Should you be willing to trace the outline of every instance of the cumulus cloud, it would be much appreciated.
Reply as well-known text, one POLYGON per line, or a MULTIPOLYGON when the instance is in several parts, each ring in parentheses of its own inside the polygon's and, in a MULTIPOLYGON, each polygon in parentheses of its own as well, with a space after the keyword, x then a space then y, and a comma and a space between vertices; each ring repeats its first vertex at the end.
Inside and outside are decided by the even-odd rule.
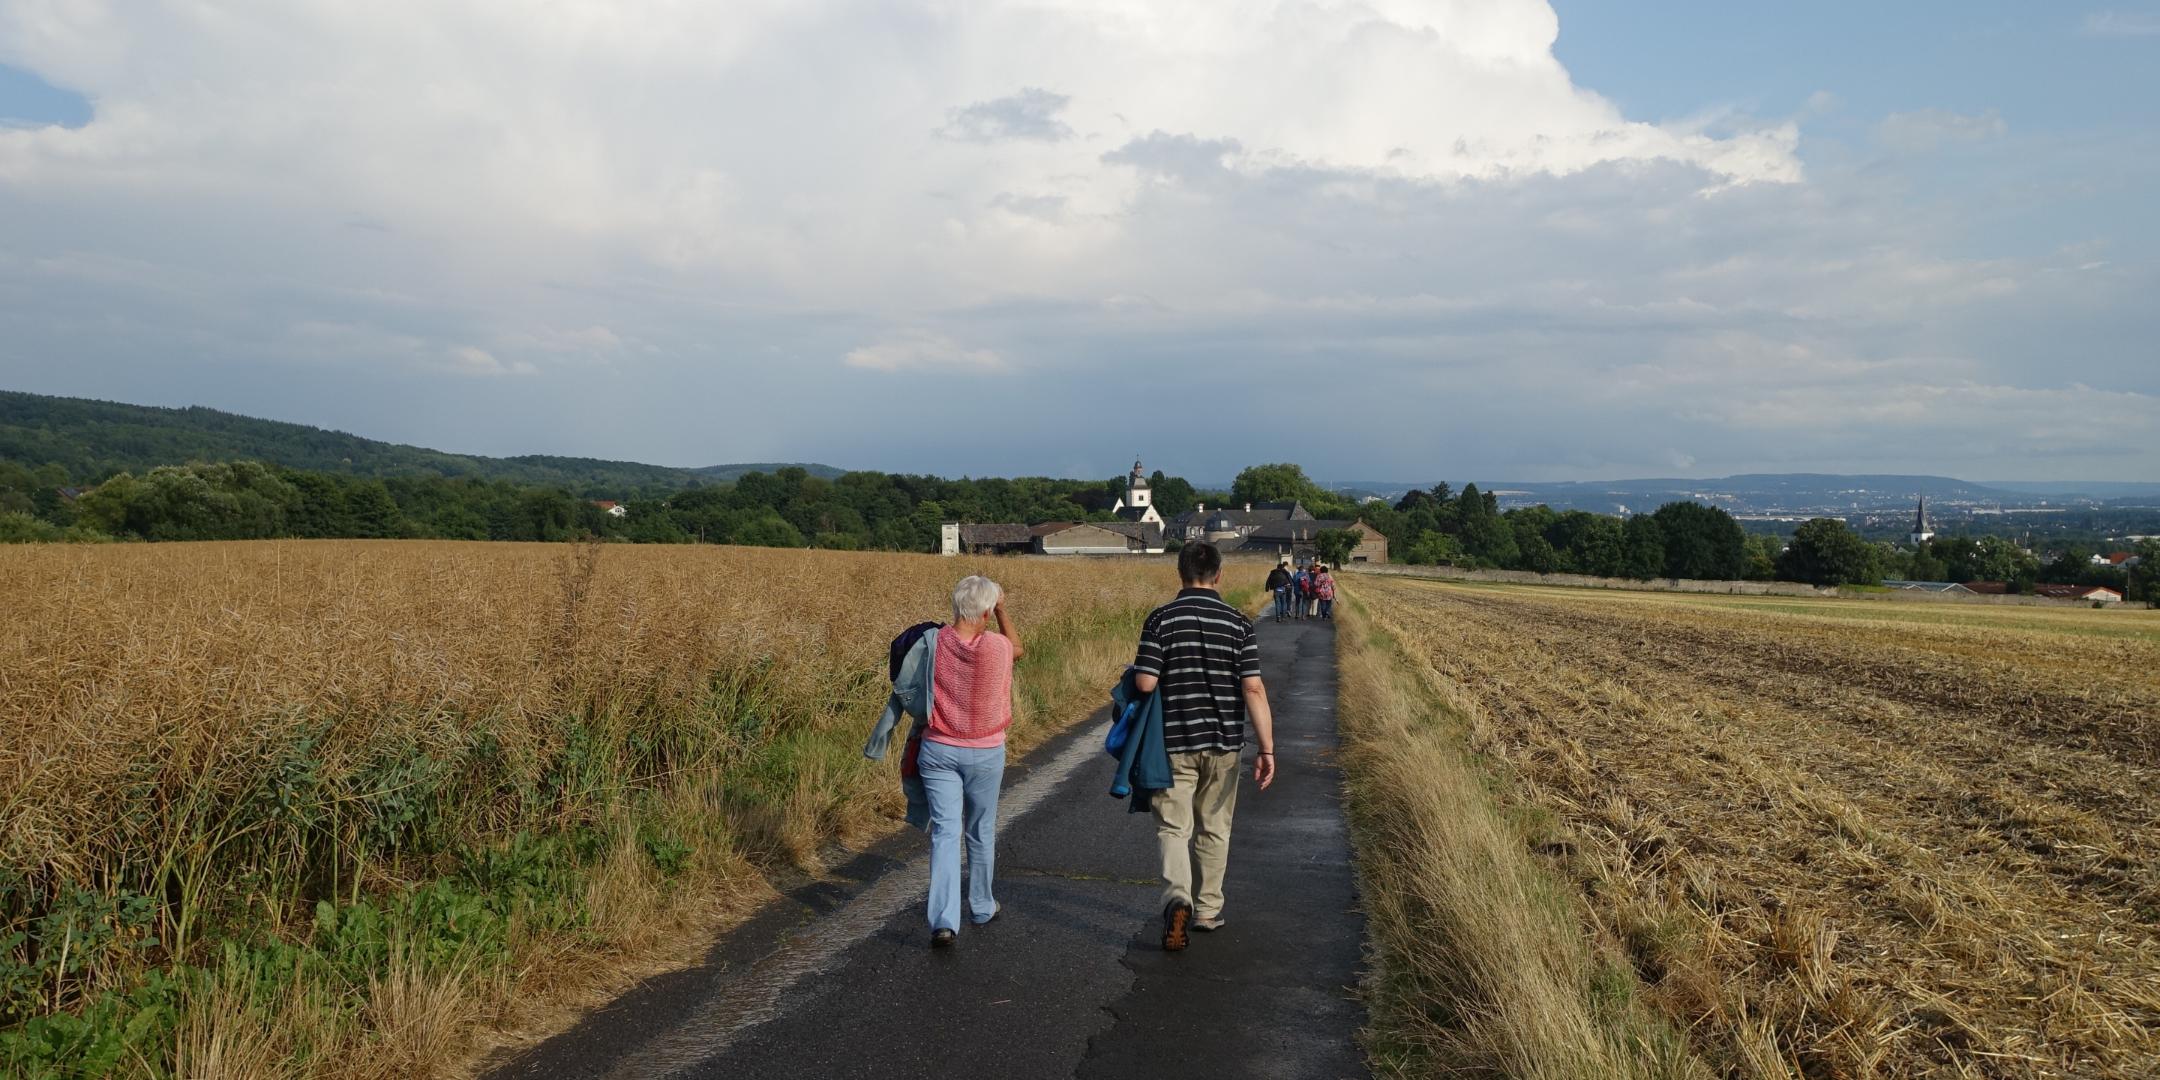
POLYGON ((965 347, 944 336, 931 333, 912 333, 858 347, 847 352, 843 360, 848 366, 867 370, 887 372, 999 373, 1007 370, 1007 362, 996 352, 989 349, 965 347))
MULTIPOLYGON (((1803 159, 1798 122, 1706 107, 1700 119, 1649 123, 1574 80, 1552 52, 1560 24, 1547 0, 1189 0, 1027 0, 631 5, 378 0, 363 13, 328 0, 58 4, 0 0, 0 59, 97 102, 88 124, 0 129, 0 377, 22 388, 219 402, 408 439, 492 452, 571 451, 682 462, 820 457, 852 465, 982 470, 978 431, 924 434, 899 450, 864 433, 890 408, 980 407, 1026 471, 1041 444, 1165 445, 1203 477, 1253 455, 1180 420, 1181 398, 1145 393, 1110 417, 1103 387, 1160 387, 1165 373, 1223 373, 1205 399, 1228 415, 1264 415, 1285 379, 1343 422, 1269 449, 1336 475, 1502 459, 1546 475, 1673 468, 1675 444, 1702 463, 1791 461, 1894 446, 1860 431, 1838 443, 1749 439, 1732 406, 1913 386, 2023 388, 2034 411, 2066 409, 2045 311, 2117 336, 2080 356, 2078 376, 2102 393, 2160 393, 2145 365, 2142 260, 2096 252, 1974 255, 1950 209, 1904 201, 1897 179, 1803 159), (1006 375, 997 379, 834 377, 850 373, 1006 375), (1914 355, 1958 358, 1942 371, 1896 367, 1914 355)), ((2009 153, 2001 117, 1920 111, 1884 121, 1883 145, 2009 153)), ((1954 463, 2000 416, 1959 393, 1939 398, 1936 453, 1954 463)))

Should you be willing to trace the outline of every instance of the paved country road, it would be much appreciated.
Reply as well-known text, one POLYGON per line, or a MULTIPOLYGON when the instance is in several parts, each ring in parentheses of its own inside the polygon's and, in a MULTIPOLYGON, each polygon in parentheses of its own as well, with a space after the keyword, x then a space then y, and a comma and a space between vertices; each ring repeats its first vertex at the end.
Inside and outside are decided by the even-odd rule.
POLYGON ((1009 768, 1001 804, 997 891, 1002 915, 988 927, 963 927, 956 948, 932 952, 923 915, 927 846, 913 830, 766 909, 718 944, 704 965, 650 980, 571 1030, 498 1065, 495 1080, 549 1077, 896 1078, 1348 1077, 1368 1075, 1354 1037, 1365 1016, 1355 994, 1363 941, 1336 765, 1334 627, 1327 623, 1262 621, 1261 652, 1275 712, 1280 776, 1264 794, 1250 782, 1250 748, 1234 826, 1223 930, 1200 935, 1179 955, 1161 952, 1153 821, 1106 795, 1113 762, 1099 750, 1104 715, 1009 768))

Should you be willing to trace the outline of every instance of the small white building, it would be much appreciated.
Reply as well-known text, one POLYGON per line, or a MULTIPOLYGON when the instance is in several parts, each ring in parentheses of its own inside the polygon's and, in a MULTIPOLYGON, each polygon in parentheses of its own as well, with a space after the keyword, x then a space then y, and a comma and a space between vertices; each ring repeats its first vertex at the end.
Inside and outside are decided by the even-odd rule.
POLYGON ((1141 461, 1137 458, 1128 477, 1127 493, 1113 506, 1113 512, 1124 522, 1135 524, 1151 524, 1161 528, 1166 523, 1152 503, 1151 487, 1141 461))
POLYGON ((1932 538, 1935 534, 1929 526, 1926 516, 1924 494, 1919 497, 1914 526, 1909 536, 1910 541, 1916 548, 1932 538))

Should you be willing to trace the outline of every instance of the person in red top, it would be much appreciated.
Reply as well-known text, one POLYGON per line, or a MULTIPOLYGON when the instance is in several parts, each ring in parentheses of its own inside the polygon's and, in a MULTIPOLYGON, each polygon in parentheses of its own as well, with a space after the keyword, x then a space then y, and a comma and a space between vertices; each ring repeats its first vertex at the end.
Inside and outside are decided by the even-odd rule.
POLYGON ((1011 722, 1013 666, 1025 652, 996 583, 985 577, 972 575, 958 583, 952 595, 954 623, 938 632, 932 670, 932 708, 917 760, 930 811, 931 874, 927 910, 933 948, 950 947, 956 940, 961 908, 961 843, 965 835, 968 907, 975 926, 992 921, 1000 910, 992 892, 997 804, 1005 763, 1004 739, 1011 722))

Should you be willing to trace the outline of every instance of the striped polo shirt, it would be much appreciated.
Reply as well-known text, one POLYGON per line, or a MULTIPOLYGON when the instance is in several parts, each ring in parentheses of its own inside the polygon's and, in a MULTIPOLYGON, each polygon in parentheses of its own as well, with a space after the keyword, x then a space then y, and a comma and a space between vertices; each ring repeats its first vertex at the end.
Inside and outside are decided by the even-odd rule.
POLYGON ((1173 601, 1153 611, 1145 621, 1134 665, 1136 671, 1157 676, 1164 714, 1165 747, 1170 752, 1241 749, 1244 739, 1245 709, 1240 680, 1262 675, 1254 623, 1212 589, 1186 588, 1173 601))

